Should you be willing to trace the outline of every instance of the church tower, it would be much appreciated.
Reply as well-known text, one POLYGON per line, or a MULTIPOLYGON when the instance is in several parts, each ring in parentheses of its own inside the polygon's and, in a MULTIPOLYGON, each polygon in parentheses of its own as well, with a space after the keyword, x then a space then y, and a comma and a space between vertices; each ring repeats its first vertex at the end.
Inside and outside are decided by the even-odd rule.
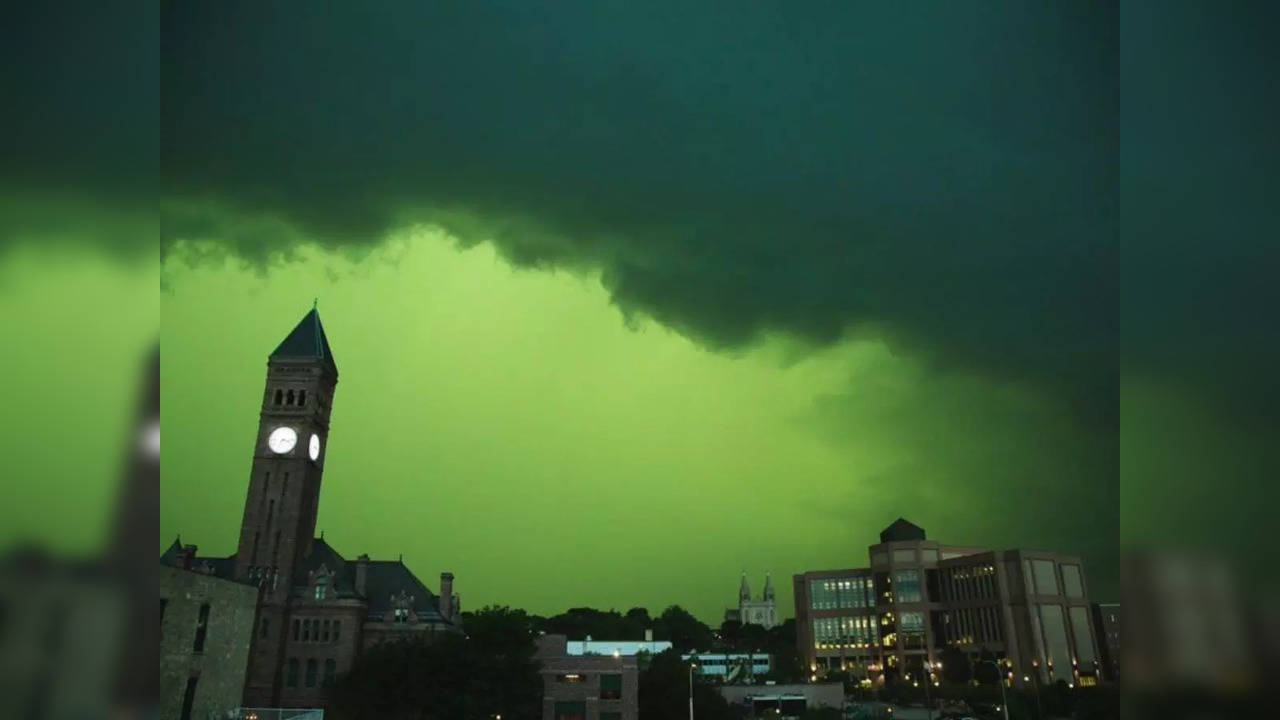
POLYGON ((247 693, 267 701, 279 691, 280 654, 285 639, 287 608, 297 566, 309 553, 314 535, 331 412, 338 371, 317 310, 313 307, 269 356, 235 566, 235 578, 251 582, 261 587, 261 604, 250 663, 247 693))

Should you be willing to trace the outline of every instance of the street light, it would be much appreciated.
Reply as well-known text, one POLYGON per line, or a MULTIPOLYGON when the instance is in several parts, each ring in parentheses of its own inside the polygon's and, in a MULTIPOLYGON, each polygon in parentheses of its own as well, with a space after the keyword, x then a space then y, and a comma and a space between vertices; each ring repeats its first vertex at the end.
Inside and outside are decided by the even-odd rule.
POLYGON ((693 672, 696 666, 697 666, 696 655, 691 658, 689 665, 689 719, 694 720, 693 672))
POLYGON ((993 660, 979 660, 978 664, 990 664, 997 670, 997 679, 1000 689, 1004 720, 1009 720, 1008 706, 1004 688, 1004 676, 998 664, 993 660))

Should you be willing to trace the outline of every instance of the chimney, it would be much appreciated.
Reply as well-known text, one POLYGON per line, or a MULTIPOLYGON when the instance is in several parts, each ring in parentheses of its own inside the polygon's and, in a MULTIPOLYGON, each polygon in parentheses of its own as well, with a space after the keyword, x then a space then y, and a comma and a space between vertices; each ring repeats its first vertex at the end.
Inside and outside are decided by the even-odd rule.
POLYGON ((644 634, 644 640, 649 643, 653 642, 653 632, 652 628, 646 628, 644 634))
POLYGON ((178 567, 185 570, 192 570, 197 553, 197 546, 193 544, 183 546, 178 558, 178 567))
POLYGON ((362 596, 366 596, 368 566, 370 557, 366 554, 361 554, 357 560, 355 575, 355 589, 358 594, 362 596))
POLYGON ((441 572, 439 590, 439 613, 447 620, 452 619, 453 599, 452 583, 454 577, 452 572, 441 572))

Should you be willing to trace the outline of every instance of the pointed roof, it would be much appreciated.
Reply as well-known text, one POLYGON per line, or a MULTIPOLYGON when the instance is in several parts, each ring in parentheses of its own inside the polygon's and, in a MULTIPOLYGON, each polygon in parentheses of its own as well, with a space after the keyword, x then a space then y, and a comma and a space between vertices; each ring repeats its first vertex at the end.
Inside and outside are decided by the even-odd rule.
POLYGON ((763 598, 765 601, 774 599, 774 590, 770 572, 766 570, 766 575, 765 584, 763 592, 763 598))
POLYGON ((742 574, 739 594, 741 599, 750 599, 750 590, 747 578, 747 574, 744 570, 742 574))
POLYGON ((880 533, 880 539, 882 543, 898 541, 914 541, 926 539, 925 530, 900 517, 880 533))
POLYGON ((338 371, 318 313, 318 308, 313 307, 269 356, 272 358, 320 359, 337 377, 338 371))
POLYGON ((160 563, 167 565, 176 565, 180 554, 183 551, 179 535, 170 546, 161 554, 160 563))

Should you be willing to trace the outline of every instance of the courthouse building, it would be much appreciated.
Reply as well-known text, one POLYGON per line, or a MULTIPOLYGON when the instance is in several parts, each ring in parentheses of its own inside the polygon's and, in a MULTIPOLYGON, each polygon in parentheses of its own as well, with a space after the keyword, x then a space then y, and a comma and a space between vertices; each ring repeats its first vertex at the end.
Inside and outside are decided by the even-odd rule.
POLYGON ((439 594, 430 591, 401 560, 374 560, 363 554, 353 558, 342 554, 315 532, 338 370, 317 310, 313 308, 269 356, 254 441, 252 462, 236 552, 224 557, 196 557, 196 546, 176 542, 161 556, 161 563, 255 587, 257 604, 243 700, 246 707, 324 707, 329 685, 350 668, 361 649, 383 640, 458 631, 459 602, 452 590, 453 574, 441 572, 439 594))

